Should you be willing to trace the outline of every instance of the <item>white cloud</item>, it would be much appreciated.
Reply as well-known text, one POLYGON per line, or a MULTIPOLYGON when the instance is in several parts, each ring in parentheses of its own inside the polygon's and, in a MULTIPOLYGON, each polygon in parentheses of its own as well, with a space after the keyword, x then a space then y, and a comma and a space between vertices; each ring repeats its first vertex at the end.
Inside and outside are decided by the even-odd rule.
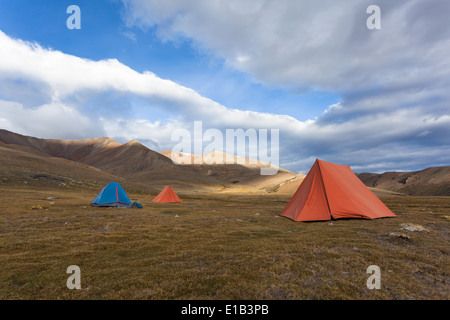
MULTIPOLYGON (((126 20, 129 26, 153 27, 164 41, 182 41, 186 38, 200 50, 207 50, 225 60, 230 66, 250 74, 253 79, 266 84, 303 90, 308 89, 331 90, 341 94, 341 104, 330 106, 326 112, 313 121, 299 122, 279 118, 275 125, 281 124, 286 163, 292 163, 293 167, 304 168, 303 159, 316 155, 339 160, 345 163, 361 163, 360 168, 372 166, 374 161, 393 167, 423 166, 442 162, 433 150, 443 150, 450 145, 449 107, 450 65, 450 33, 446 14, 450 9, 450 2, 437 0, 377 1, 381 9, 382 30, 370 30, 366 27, 367 7, 374 3, 369 0, 331 1, 286 1, 270 0, 254 2, 235 0, 190 1, 124 0, 126 20), (397 157, 399 165, 394 165, 388 153, 397 148, 410 157, 397 157), (384 156, 373 158, 358 150, 374 150, 384 156)), ((261 123, 270 123, 269 119, 259 115, 261 123)))
POLYGON ((367 8, 373 1, 350 0, 345 3, 331 0, 311 1, 286 1, 270 0, 247 3, 239 0, 194 0, 190 1, 124 0, 127 24, 145 27, 157 26, 162 39, 175 41, 182 37, 193 39, 199 47, 212 51, 223 58, 236 68, 251 74, 260 81, 277 85, 304 87, 318 87, 326 89, 365 87, 369 85, 382 84, 386 81, 412 81, 423 72, 442 72, 442 65, 448 72, 449 66, 447 55, 450 45, 444 12, 449 12, 449 4, 442 1, 413 0, 409 1, 377 1, 382 11, 382 29, 374 31, 366 28, 367 8))
POLYGON ((18 102, 0 100, 0 124, 2 128, 15 132, 27 135, 31 135, 43 138, 80 139, 95 136, 101 136, 103 132, 102 128, 98 127, 94 121, 77 110, 57 101, 34 108, 27 108, 18 102))
POLYGON ((139 73, 114 59, 97 61, 83 59, 9 37, 0 31, 0 82, 11 84, 16 79, 26 79, 28 87, 45 88, 45 90, 31 90, 26 100, 19 96, 20 89, 8 95, 0 87, 0 97, 8 97, 0 105, 0 124, 12 129, 20 128, 33 135, 72 138, 80 131, 86 139, 96 134, 107 135, 120 140, 136 139, 157 150, 170 149, 175 143, 170 140, 172 131, 178 128, 192 129, 194 120, 203 120, 203 129, 248 128, 280 129, 280 160, 288 169, 305 172, 317 157, 334 162, 353 165, 359 172, 367 169, 414 168, 443 163, 449 158, 450 132, 448 80, 449 63, 446 55, 450 46, 444 30, 430 40, 430 34, 420 28, 435 28, 436 23, 424 24, 418 17, 429 21, 430 9, 424 8, 421 1, 381 1, 383 22, 382 30, 371 32, 365 26, 367 3, 359 1, 340 3, 333 1, 262 1, 255 5, 240 1, 152 1, 126 0, 127 24, 145 27, 156 26, 161 39, 168 41, 190 38, 201 50, 209 50, 224 59, 233 67, 248 73, 258 81, 302 90, 308 88, 332 89, 342 93, 342 102, 329 107, 326 112, 315 119, 302 122, 290 116, 228 108, 172 81, 163 79, 150 72, 139 73), (147 113, 134 111, 131 102, 126 115, 108 112, 116 106, 105 106, 101 112, 87 107, 97 97, 106 94, 110 96, 119 95, 122 100, 114 102, 127 104, 134 96, 145 100, 138 110, 149 109, 147 113), (162 107, 170 116, 166 119, 152 118, 152 111, 162 107), (20 121, 20 114, 27 120, 32 116, 39 121, 25 123, 20 121), (39 103, 34 105, 36 91, 42 95, 39 103))
POLYGON ((0 45, 2 49, 0 63, 0 80, 12 82, 16 79, 25 79, 39 83, 43 83, 51 89, 47 93, 53 99, 63 100, 84 91, 88 94, 114 91, 140 96, 162 104, 168 108, 172 108, 177 111, 181 111, 187 116, 194 118, 198 116, 205 119, 213 119, 222 116, 232 115, 234 121, 251 121, 255 118, 272 118, 277 116, 237 110, 228 109, 220 104, 200 95, 192 89, 181 86, 170 80, 161 79, 150 71, 139 73, 114 59, 95 61, 80 58, 60 52, 43 48, 37 44, 33 44, 19 40, 15 40, 0 31, 0 45))
POLYGON ((92 134, 97 124, 82 113, 91 97, 107 93, 112 96, 114 92, 124 93, 124 99, 138 96, 147 100, 150 109, 154 106, 163 106, 172 116, 172 120, 162 124, 148 119, 142 119, 130 110, 126 111, 133 116, 123 120, 103 113, 96 114, 94 110, 90 110, 90 115, 94 115, 104 125, 97 132, 105 132, 117 137, 130 137, 153 140, 158 144, 166 145, 169 131, 174 125, 187 127, 195 120, 202 120, 209 126, 218 128, 239 127, 272 127, 277 128, 294 123, 302 124, 291 117, 265 113, 229 109, 212 100, 202 96, 193 90, 179 85, 169 80, 162 79, 149 71, 138 73, 116 60, 108 60, 94 61, 85 59, 44 48, 39 45, 13 39, 0 31, 0 45, 3 49, 0 54, 0 81, 13 86, 14 81, 25 79, 29 87, 47 88, 40 93, 49 102, 36 106, 27 99, 28 105, 22 100, 20 89, 6 92, 0 89, 0 94, 7 95, 11 102, 4 101, 2 113, 12 126, 37 134, 48 136, 49 130, 61 137, 66 137, 70 131, 71 126, 64 128, 66 122, 72 125, 76 123, 82 128, 92 126, 91 130, 78 130, 76 136, 92 134), (24 114, 28 111, 37 120, 20 124, 18 114, 24 114), (39 130, 40 126, 46 130, 39 130), (17 109, 16 114, 12 109, 17 109))

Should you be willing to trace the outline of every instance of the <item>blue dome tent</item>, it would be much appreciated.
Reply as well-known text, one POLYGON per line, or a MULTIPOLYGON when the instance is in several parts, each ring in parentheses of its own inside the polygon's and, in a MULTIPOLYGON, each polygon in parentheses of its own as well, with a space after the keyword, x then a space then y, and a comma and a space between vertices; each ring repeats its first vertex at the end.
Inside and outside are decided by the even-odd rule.
POLYGON ((124 207, 131 208, 133 205, 124 189, 119 184, 115 182, 111 182, 101 190, 97 196, 91 203, 92 206, 103 207, 124 207))

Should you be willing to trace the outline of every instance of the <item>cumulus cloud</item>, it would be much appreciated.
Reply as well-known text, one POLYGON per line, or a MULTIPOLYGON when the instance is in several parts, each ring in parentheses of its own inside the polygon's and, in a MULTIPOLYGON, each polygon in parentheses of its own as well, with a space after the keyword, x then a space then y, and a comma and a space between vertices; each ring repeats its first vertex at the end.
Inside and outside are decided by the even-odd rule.
POLYGON ((153 147, 168 147, 170 142, 170 131, 177 127, 190 127, 195 120, 202 120, 208 126, 218 128, 250 127, 255 128, 263 127, 280 128, 283 124, 299 121, 287 116, 226 108, 222 105, 172 81, 161 78, 149 71, 138 73, 115 59, 95 61, 84 59, 42 47, 38 44, 10 38, 0 30, 0 47, 2 47, 0 63, 0 82, 9 84, 1 89, 3 123, 9 123, 7 127, 21 129, 24 133, 37 134, 43 137, 55 137, 66 138, 72 126, 80 128, 74 136, 84 135, 87 137, 94 132, 104 132, 109 135, 119 138, 145 139, 153 147), (155 110, 159 108, 169 114, 169 119, 162 123, 159 119, 142 118, 142 114, 135 111, 155 110), (102 105, 101 101, 112 98, 111 105, 102 105), (24 97, 21 90, 24 85, 30 93, 24 97), (133 108, 133 100, 142 99, 137 107, 133 108), (126 104, 126 112, 118 110, 126 104), (36 121, 20 121, 31 118, 36 121))
POLYGON ((311 163, 311 155, 357 165, 358 169, 368 168, 410 168, 433 164, 448 164, 449 131, 450 95, 447 88, 450 84, 450 61, 447 56, 450 51, 450 30, 447 26, 446 13, 450 11, 450 2, 436 0, 426 1, 422 0, 396 1, 381 0, 376 3, 381 9, 382 29, 370 31, 366 26, 367 8, 373 1, 350 0, 344 3, 330 0, 312 1, 280 1, 272 0, 249 2, 235 0, 189 1, 123 0, 127 25, 155 29, 163 41, 182 41, 186 38, 200 50, 207 50, 223 58, 230 66, 250 74, 257 82, 304 91, 310 89, 331 90, 340 94, 342 103, 329 107, 325 113, 310 121, 284 123, 282 135, 284 150, 289 150, 284 160, 290 167, 305 168, 304 159, 311 163), (398 163, 389 155, 395 153, 398 163), (440 158, 432 150, 439 150, 440 158), (396 150, 401 150, 402 157, 396 150))
POLYGON ((15 132, 48 138, 73 139, 82 139, 91 136, 100 136, 104 135, 103 129, 97 126, 94 121, 74 108, 57 101, 48 104, 44 104, 36 108, 28 108, 17 102, 0 100, 0 125, 2 129, 6 129, 15 132))
POLYGON ((376 1, 382 11, 382 29, 373 31, 366 28, 367 8, 373 1, 350 0, 344 3, 331 0, 311 1, 280 1, 272 0, 245 2, 238 0, 223 1, 219 0, 168 1, 146 0, 124 0, 127 24, 144 27, 157 27, 162 39, 174 41, 182 37, 193 39, 199 47, 210 50, 224 58, 229 64, 254 76, 257 80, 273 84, 300 87, 319 87, 323 89, 362 88, 379 84, 383 85, 385 81, 414 81, 413 74, 422 71, 436 71, 443 75, 442 65, 449 67, 448 59, 444 59, 449 48, 449 30, 445 26, 445 12, 449 12, 450 4, 440 0, 376 1))
MULTIPOLYGON (((84 59, 58 51, 44 48, 37 44, 13 39, 0 31, 0 45, 2 49, 0 63, 0 81, 7 83, 12 87, 16 83, 28 82, 28 87, 44 88, 32 91, 39 91, 42 96, 42 100, 56 100, 78 102, 74 104, 80 109, 92 99, 105 92, 109 95, 124 96, 129 100, 134 96, 148 99, 150 106, 160 106, 174 113, 179 113, 185 119, 190 120, 194 119, 208 121, 214 126, 244 125, 257 126, 262 121, 284 119, 295 120, 288 117, 234 109, 230 109, 212 100, 202 96, 192 89, 180 85, 172 81, 161 78, 149 71, 139 73, 115 59, 95 61, 84 59)), ((10 90, 0 89, 1 94, 12 99, 20 99, 20 88, 15 88, 14 93, 10 90)))

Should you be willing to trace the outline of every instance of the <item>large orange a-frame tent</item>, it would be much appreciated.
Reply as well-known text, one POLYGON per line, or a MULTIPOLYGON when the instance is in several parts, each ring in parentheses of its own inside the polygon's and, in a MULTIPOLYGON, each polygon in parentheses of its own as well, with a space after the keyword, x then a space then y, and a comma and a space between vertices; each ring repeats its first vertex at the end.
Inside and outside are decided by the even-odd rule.
POLYGON ((295 221, 316 221, 346 218, 357 218, 372 219, 386 217, 395 217, 396 215, 390 211, 376 195, 372 193, 354 173, 349 166, 336 164, 317 159, 314 164, 301 184, 285 208, 280 215, 287 217, 295 221))
POLYGON ((163 188, 163 190, 151 201, 156 202, 168 202, 172 203, 173 202, 178 203, 182 202, 181 200, 169 185, 163 188))

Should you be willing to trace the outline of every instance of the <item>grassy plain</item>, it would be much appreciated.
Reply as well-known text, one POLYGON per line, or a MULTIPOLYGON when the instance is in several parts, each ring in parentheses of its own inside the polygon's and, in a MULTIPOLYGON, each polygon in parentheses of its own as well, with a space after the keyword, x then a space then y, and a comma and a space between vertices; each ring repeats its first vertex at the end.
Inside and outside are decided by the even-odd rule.
POLYGON ((107 208, 96 208, 89 205, 99 190, 72 187, 24 186, 6 183, 0 186, 0 299, 263 299, 449 299, 449 264, 450 197, 389 196, 381 198, 398 217, 394 218, 370 220, 355 219, 305 223, 292 221, 279 215, 290 197, 278 195, 217 194, 181 195, 183 204, 164 204, 150 202, 155 195, 141 192, 129 192, 130 198, 143 204, 143 209, 107 208), (78 265, 81 270, 81 290, 69 290, 66 286, 67 275, 66 270, 69 265, 78 265), (381 270, 381 290, 369 290, 366 285, 369 265, 378 265, 381 270), (423 231, 411 231, 404 228, 412 225, 424 227, 423 231))

